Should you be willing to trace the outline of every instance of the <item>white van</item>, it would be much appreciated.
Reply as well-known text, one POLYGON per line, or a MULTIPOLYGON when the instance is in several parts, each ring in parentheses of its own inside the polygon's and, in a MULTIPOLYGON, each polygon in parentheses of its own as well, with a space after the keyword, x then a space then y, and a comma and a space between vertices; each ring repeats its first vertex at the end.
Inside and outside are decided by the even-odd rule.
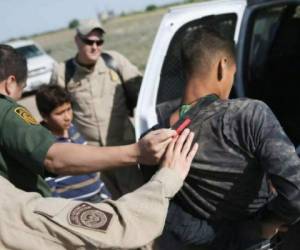
POLYGON ((172 8, 165 16, 162 21, 154 42, 147 65, 139 96, 136 112, 136 132, 137 138, 145 131, 157 123, 155 108, 157 104, 182 96, 185 82, 182 72, 178 46, 184 33, 191 27, 206 24, 212 25, 219 29, 222 33, 234 39, 236 43, 237 59, 238 68, 235 85, 230 97, 248 97, 265 101, 272 109, 277 116, 288 135, 300 152, 300 115, 297 114, 300 95, 298 88, 300 81, 300 0, 222 0, 220 1, 211 1, 172 8))
POLYGON ((16 41, 13 41, 6 44, 10 45, 16 49, 25 56, 27 60, 28 72, 28 77, 24 91, 24 93, 32 91, 36 89, 41 85, 49 83, 52 72, 55 62, 55 60, 51 57, 37 44, 33 41, 29 40, 20 40, 16 41))
MULTIPOLYGON (((213 26, 225 35, 235 40, 237 56, 237 70, 235 84, 230 97, 248 97, 262 100, 268 104, 276 115, 300 155, 300 114, 298 114, 300 95, 298 88, 300 84, 300 0, 219 0, 187 5, 173 8, 164 16, 155 39, 145 72, 140 92, 135 115, 136 135, 138 139, 143 132, 157 124, 156 106, 163 102, 181 97, 183 93, 185 83, 179 51, 179 47, 184 33, 190 28, 204 24, 213 26)), ((292 250, 300 249, 299 224, 298 229, 290 230, 291 240, 287 241, 281 249, 292 250)))

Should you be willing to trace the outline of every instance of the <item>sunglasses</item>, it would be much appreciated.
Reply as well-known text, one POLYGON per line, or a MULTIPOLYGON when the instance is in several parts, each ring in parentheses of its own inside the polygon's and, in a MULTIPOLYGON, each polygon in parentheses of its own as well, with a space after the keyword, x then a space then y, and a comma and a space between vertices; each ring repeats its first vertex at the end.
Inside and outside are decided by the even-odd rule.
POLYGON ((104 41, 103 39, 97 40, 92 40, 81 37, 80 36, 81 41, 87 45, 91 45, 90 46, 94 45, 95 42, 97 46, 99 46, 103 45, 104 41))

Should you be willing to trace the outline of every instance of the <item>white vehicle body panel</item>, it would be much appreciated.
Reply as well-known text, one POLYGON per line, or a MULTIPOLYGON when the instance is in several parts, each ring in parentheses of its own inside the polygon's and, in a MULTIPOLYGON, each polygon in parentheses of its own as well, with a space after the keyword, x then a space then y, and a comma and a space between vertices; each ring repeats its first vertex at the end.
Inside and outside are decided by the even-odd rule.
POLYGON ((54 65, 55 65, 55 60, 51 57, 37 44, 34 41, 30 40, 17 40, 19 41, 14 41, 7 43, 9 45, 17 49, 28 46, 33 46, 37 48, 40 53, 39 55, 28 58, 27 57, 28 77, 26 84, 26 87, 24 88, 24 92, 28 92, 37 89, 40 85, 47 84, 49 83, 54 65))
POLYGON ((155 109, 156 105, 156 98, 158 91, 160 80, 160 74, 165 57, 172 39, 178 30, 184 25, 192 21, 206 16, 226 14, 229 13, 235 13, 237 16, 237 20, 234 38, 237 41, 242 18, 246 7, 246 0, 222 0, 220 1, 214 1, 196 4, 192 4, 179 7, 173 8, 164 16, 154 42, 148 61, 142 85, 139 96, 136 112, 135 124, 136 136, 138 139, 141 134, 156 124, 157 124, 157 118, 155 109))

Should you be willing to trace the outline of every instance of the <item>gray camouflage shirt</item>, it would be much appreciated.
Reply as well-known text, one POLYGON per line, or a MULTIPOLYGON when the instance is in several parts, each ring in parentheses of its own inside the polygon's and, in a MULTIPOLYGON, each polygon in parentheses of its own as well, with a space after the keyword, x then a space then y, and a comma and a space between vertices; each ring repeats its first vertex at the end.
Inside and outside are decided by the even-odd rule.
MULTIPOLYGON (((177 203, 189 212, 198 217, 215 220, 224 219, 236 220, 250 216, 266 205, 279 218, 287 222, 293 221, 300 216, 300 162, 294 147, 269 107, 263 102, 249 99, 217 100, 205 103, 209 96, 201 99, 201 100, 185 114, 193 121, 189 127, 195 134, 195 139, 199 144, 199 149, 193 161, 191 169, 183 187, 176 198, 177 203), (277 193, 275 198, 267 180, 270 180, 277 193)), ((180 99, 160 104, 157 108, 159 123, 164 127, 169 127, 169 117, 180 106, 180 99)), ((182 122, 178 121, 175 127, 182 122)))

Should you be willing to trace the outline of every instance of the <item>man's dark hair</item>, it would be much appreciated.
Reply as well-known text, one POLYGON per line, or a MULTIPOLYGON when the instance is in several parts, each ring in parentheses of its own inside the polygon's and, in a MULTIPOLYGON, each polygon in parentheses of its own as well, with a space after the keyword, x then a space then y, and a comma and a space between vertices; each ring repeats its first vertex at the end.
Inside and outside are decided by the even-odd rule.
POLYGON ((52 111, 56 108, 64 104, 65 103, 71 103, 71 95, 63 88, 57 85, 43 85, 37 90, 36 95, 36 101, 37 107, 39 111, 42 116, 49 116, 52 111))
POLYGON ((205 72, 209 71, 210 67, 212 61, 218 53, 222 52, 232 58, 232 62, 235 62, 235 47, 234 42, 230 39, 226 38, 222 35, 216 30, 212 28, 205 26, 193 28, 189 29, 182 40, 182 46, 181 51, 182 61, 185 72, 187 76, 196 72, 205 74, 205 72))
POLYGON ((6 79, 11 75, 15 76, 17 84, 24 84, 27 79, 27 63, 26 59, 22 54, 12 47, 8 45, 2 44, 0 44, 0 81, 2 81, 6 79))

